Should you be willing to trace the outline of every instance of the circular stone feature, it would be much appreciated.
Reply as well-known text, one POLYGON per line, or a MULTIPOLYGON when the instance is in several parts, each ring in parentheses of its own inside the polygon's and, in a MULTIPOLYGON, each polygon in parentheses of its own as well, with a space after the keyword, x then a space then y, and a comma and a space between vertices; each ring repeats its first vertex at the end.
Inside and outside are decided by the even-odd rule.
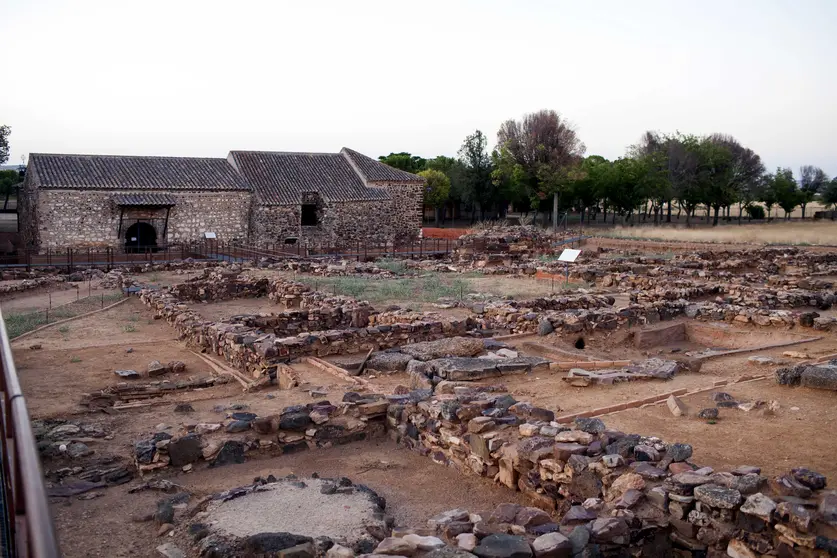
POLYGON ((220 499, 211 502, 206 509, 207 516, 205 521, 211 532, 225 538, 246 539, 259 533, 290 533, 314 538, 323 536, 349 544, 368 535, 369 527, 384 526, 383 511, 377 504, 377 495, 370 490, 355 486, 341 486, 338 480, 306 478, 280 481, 256 486, 252 492, 225 501, 220 499))

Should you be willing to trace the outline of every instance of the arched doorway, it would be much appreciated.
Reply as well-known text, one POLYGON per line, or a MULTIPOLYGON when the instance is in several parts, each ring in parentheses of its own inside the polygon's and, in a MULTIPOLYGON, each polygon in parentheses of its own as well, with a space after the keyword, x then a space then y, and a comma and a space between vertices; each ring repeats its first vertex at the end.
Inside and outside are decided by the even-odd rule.
POLYGON ((138 222, 127 228, 125 243, 125 248, 126 252, 143 252, 147 250, 156 250, 157 244, 157 233, 153 226, 148 223, 138 222))

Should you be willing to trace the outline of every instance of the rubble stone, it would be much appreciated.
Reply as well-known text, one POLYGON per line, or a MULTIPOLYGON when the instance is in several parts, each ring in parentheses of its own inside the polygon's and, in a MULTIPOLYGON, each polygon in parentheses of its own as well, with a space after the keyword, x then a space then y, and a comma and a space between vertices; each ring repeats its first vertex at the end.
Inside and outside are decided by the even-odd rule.
POLYGON ((532 549, 524 537, 520 536, 500 534, 492 534, 482 539, 479 545, 474 549, 473 553, 480 558, 530 558, 534 555, 532 549))
POLYGON ((562 534, 557 532, 542 535, 535 539, 532 543, 535 558, 570 558, 572 551, 572 544, 568 538, 562 534))
POLYGON ((694 494, 696 499, 714 508, 731 509, 738 505, 741 500, 741 495, 739 491, 712 484, 702 484, 694 488, 694 494))

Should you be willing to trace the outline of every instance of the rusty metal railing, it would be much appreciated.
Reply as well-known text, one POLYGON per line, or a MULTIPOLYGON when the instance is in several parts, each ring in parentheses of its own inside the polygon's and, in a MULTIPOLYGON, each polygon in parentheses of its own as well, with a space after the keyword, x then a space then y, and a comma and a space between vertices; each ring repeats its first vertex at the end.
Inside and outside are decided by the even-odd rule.
POLYGON ((37 448, 23 394, 19 382, 3 317, 0 312, 0 386, 2 394, 0 418, 3 433, 2 442, 2 475, 0 489, 3 502, 0 528, 4 531, 5 547, 3 555, 19 558, 60 558, 60 553, 49 509, 37 448))

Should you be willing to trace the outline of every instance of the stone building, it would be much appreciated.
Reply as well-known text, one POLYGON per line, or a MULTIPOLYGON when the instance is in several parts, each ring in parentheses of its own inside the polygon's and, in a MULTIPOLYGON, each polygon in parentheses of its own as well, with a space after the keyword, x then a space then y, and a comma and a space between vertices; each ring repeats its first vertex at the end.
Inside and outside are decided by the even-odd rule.
POLYGON ((417 176, 388 166, 345 147, 340 153, 311 153, 232 151, 227 159, 244 177, 254 190, 254 201, 250 224, 250 237, 254 244, 297 241, 310 245, 322 244, 335 245, 355 243, 359 241, 398 242, 416 237, 421 227, 424 180, 417 176))
POLYGON ((321 154, 234 151, 225 159, 213 158, 31 154, 19 202, 22 241, 25 247, 44 249, 72 247, 106 247, 142 250, 166 244, 203 239, 211 232, 216 239, 258 246, 299 242, 309 245, 346 245, 361 241, 403 241, 417 236, 420 230, 424 179, 393 168, 346 148, 339 153, 321 154))

